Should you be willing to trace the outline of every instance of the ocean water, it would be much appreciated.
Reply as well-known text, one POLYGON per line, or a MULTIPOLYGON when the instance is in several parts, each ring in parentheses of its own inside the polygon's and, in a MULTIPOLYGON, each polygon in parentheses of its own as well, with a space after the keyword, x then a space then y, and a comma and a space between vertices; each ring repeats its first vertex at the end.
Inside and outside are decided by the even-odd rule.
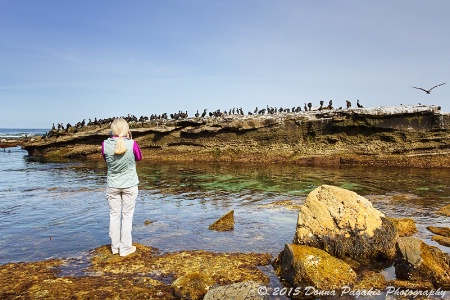
MULTIPOLYGON (((419 231, 415 236, 448 253, 450 249, 431 241, 432 233, 427 230, 427 226, 450 226, 449 218, 435 214, 440 207, 450 204, 450 169, 383 168, 361 167, 302 167, 291 165, 218 163, 154 163, 145 159, 137 164, 140 183, 133 228, 133 241, 159 248, 161 252, 198 249, 225 252, 270 252, 274 257, 280 253, 286 243, 291 243, 295 232, 298 211, 279 204, 288 200, 293 205, 301 205, 310 191, 323 184, 335 185, 354 191, 370 200, 375 207, 390 217, 414 219, 419 231), (208 226, 229 210, 235 210, 235 230, 230 232, 216 232, 208 230, 208 226)), ((110 242, 108 235, 109 210, 105 195, 106 165, 103 160, 68 160, 52 161, 28 157, 27 152, 16 146, 0 152, 0 250, 0 263, 41 260, 51 258, 77 258, 81 260, 89 255, 89 251, 110 242)), ((79 271, 75 265, 68 273, 79 271)), ((274 285, 279 284, 271 273, 274 285)))
POLYGON ((23 138, 27 137, 31 138, 37 136, 41 136, 47 133, 51 129, 27 129, 7 128, 0 128, 0 140, 4 139, 9 140, 23 138))

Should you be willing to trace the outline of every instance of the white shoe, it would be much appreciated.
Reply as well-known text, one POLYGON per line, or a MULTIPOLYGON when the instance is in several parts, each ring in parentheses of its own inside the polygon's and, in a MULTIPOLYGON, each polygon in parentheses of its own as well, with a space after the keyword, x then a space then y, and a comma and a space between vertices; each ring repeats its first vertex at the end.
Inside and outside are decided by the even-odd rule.
POLYGON ((136 251, 136 247, 135 246, 131 246, 130 250, 129 251, 124 253, 120 253, 120 256, 123 257, 131 254, 135 252, 136 251))

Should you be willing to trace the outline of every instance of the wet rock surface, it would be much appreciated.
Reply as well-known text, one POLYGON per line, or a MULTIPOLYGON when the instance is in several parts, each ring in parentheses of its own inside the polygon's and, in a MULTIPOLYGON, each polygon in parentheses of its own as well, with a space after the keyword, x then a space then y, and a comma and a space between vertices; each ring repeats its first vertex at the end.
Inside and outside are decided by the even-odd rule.
POLYGON ((429 282, 436 288, 441 288, 445 290, 450 289, 450 255, 442 252, 439 248, 430 246, 418 239, 413 237, 402 237, 398 239, 398 257, 395 262, 395 272, 398 280, 406 280, 412 282, 429 282))
POLYGON ((268 300, 271 298, 267 295, 259 295, 258 288, 262 285, 256 282, 250 281, 246 281, 248 282, 236 283, 224 286, 215 287, 209 290, 206 294, 203 300, 221 300, 225 299, 242 300, 268 300))
POLYGON ((382 263, 392 261, 396 255, 395 244, 398 237, 397 230, 393 224, 365 198, 353 192, 337 187, 326 185, 322 185, 311 192, 308 196, 298 215, 297 227, 294 239, 295 243, 312 246, 324 250, 337 257, 349 257, 363 264, 373 265, 377 262, 382 263))
POLYGON ((438 235, 446 237, 450 237, 450 228, 448 227, 442 227, 428 226, 427 229, 433 233, 438 235))
POLYGON ((448 227, 442 227, 428 226, 427 229, 437 235, 432 236, 432 240, 440 244, 441 245, 448 247, 450 247, 450 228, 448 227))
POLYGON ((222 231, 230 231, 234 230, 234 210, 232 210, 227 213, 221 217, 212 224, 209 226, 209 230, 222 231))
MULTIPOLYGON (((450 256, 436 247, 429 246, 419 239, 407 236, 418 231, 412 219, 386 218, 382 213, 375 209, 367 199, 353 192, 327 185, 323 185, 310 192, 298 215, 297 228, 294 240, 295 244, 288 244, 273 262, 275 272, 282 280, 286 288, 300 288, 301 293, 292 299, 307 297, 305 287, 312 286, 315 291, 325 293, 320 295, 327 299, 336 296, 338 291, 353 291, 366 293, 386 291, 389 295, 401 289, 412 293, 416 291, 437 292, 447 291, 450 287, 450 256), (391 277, 385 268, 394 266, 396 279, 388 281, 385 276, 391 277), (398 230, 402 236, 398 237, 398 230)), ((447 227, 427 227, 431 231, 442 234, 447 234, 447 227)), ((437 236, 443 239, 447 237, 437 236)))
POLYGON ((206 293, 205 288, 214 285, 226 285, 238 282, 251 281, 267 284, 270 280, 256 267, 270 264, 271 255, 254 253, 245 254, 239 253, 218 253, 203 251, 188 251, 160 254, 154 249, 137 243, 137 251, 131 255, 124 257, 112 254, 109 245, 102 246, 93 251, 91 260, 92 264, 86 271, 85 276, 76 277, 72 276, 66 276, 58 277, 59 271, 63 264, 64 260, 51 260, 39 262, 6 264, 0 266, 0 299, 68 299, 72 298, 85 299, 179 299, 180 295, 189 295, 200 300, 206 293))
POLYGON ((440 208, 437 212, 437 213, 442 215, 449 216, 450 218, 450 205, 446 205, 446 206, 440 208))
POLYGON ((288 282, 293 287, 297 287, 312 286, 321 290, 336 290, 345 285, 352 285, 356 280, 356 274, 348 264, 341 260, 332 256, 326 252, 316 248, 297 244, 287 244, 284 249, 273 263, 275 271, 279 277, 288 282))
POLYGON ((388 218, 388 220, 392 222, 397 229, 399 237, 410 236, 418 232, 415 222, 412 219, 408 218, 388 218))
POLYGON ((446 237, 438 235, 432 236, 432 240, 440 244, 441 245, 448 247, 450 247, 450 237, 446 237))

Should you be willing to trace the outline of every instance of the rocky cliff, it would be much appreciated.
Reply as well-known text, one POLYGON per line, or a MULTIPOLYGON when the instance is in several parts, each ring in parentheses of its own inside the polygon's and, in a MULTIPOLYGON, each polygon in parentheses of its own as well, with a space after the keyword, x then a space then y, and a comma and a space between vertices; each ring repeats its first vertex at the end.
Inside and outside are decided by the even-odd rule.
MULTIPOLYGON (((261 162, 285 162, 306 165, 327 164, 331 165, 350 164, 431 167, 450 167, 450 114, 441 112, 436 106, 404 106, 389 107, 345 109, 257 115, 226 115, 221 117, 189 118, 178 120, 156 120, 141 122, 132 122, 130 125, 133 136, 141 147, 145 159, 158 160, 261 162)), ((100 144, 109 134, 109 125, 98 125, 66 130, 52 130, 47 138, 36 139, 23 142, 22 146, 31 156, 76 157, 100 157, 100 144)))

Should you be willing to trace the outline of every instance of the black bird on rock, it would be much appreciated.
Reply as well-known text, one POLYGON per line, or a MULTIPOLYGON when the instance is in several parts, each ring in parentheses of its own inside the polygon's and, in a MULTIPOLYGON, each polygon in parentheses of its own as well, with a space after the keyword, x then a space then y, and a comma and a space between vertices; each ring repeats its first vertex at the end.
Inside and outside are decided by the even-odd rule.
POLYGON ((427 90, 419 87, 413 87, 412 85, 412 88, 423 90, 425 92, 427 93, 425 94, 430 94, 432 89, 436 88, 436 87, 444 85, 446 83, 442 83, 442 84, 437 85, 427 90))
POLYGON ((363 106, 359 103, 359 99, 357 99, 357 107, 359 108, 363 108, 363 106))
POLYGON ((346 100, 346 104, 347 108, 351 108, 351 102, 348 100, 346 100))

